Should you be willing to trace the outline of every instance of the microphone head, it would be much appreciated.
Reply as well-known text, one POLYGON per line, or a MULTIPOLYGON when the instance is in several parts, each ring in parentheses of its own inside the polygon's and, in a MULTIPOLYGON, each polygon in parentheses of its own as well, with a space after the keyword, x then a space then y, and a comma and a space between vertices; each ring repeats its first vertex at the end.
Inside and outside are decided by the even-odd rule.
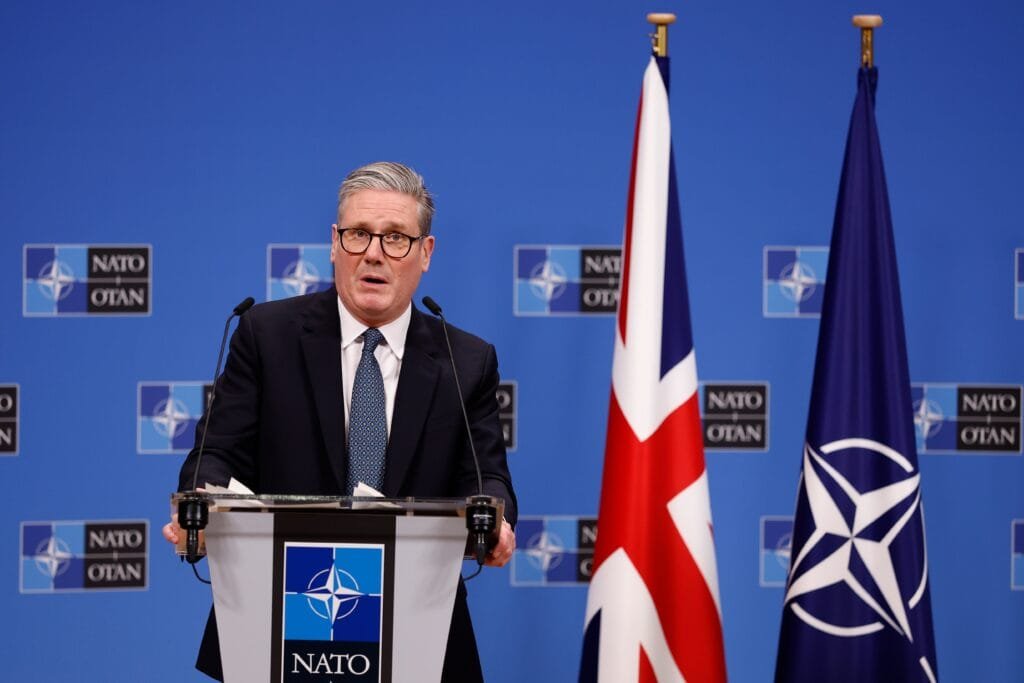
POLYGON ((255 299, 250 296, 245 299, 240 303, 233 309, 233 313, 240 316, 244 313, 255 304, 255 299))
POLYGON ((440 317, 442 314, 442 309, 432 298, 428 296, 424 296, 421 301, 428 310, 433 314, 440 317))

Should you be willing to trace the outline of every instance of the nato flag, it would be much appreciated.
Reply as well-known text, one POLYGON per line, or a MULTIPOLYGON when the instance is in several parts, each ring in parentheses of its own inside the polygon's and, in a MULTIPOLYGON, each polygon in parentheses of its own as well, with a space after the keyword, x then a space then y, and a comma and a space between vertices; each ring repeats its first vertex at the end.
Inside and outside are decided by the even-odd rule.
POLYGON ((791 563, 784 603, 775 681, 853 681, 937 681, 937 671, 931 615, 920 484, 901 303, 889 204, 874 111, 877 69, 862 67, 848 135, 834 223, 794 526, 791 563))

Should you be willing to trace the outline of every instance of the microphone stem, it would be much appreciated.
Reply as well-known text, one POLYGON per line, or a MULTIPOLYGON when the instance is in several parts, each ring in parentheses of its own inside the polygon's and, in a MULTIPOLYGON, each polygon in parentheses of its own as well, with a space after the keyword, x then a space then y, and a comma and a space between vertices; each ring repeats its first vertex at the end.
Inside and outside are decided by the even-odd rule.
POLYGON ((442 326, 452 366, 454 379, 462 411, 467 437, 475 466, 477 481, 478 495, 483 496, 482 477, 478 458, 472 436, 471 426, 469 422, 458 374, 455 367, 454 358, 447 329, 447 324, 443 316, 440 316, 442 321, 442 326))
POLYGON ((195 491, 198 485, 199 467, 204 449, 208 430, 208 426, 214 400, 227 339, 229 327, 232 320, 239 313, 233 312, 226 320, 225 324, 214 374, 214 379, 211 389, 210 395, 207 402, 203 424, 203 431, 197 455, 196 467, 194 473, 192 490, 195 491))
MULTIPOLYGON (((201 557, 199 550, 199 533, 208 525, 208 502, 197 493, 199 473, 211 414, 231 321, 234 317, 243 315, 256 302, 252 297, 248 297, 233 309, 232 313, 226 320, 222 336, 211 392, 206 404, 201 438, 196 459, 191 490, 183 496, 178 505, 178 522, 180 527, 186 531, 186 560, 194 566, 201 557)), ((201 579, 196 571, 197 578, 201 579)))
POLYGON ((446 321, 439 306, 429 297, 424 297, 422 301, 432 313, 440 319, 456 386, 460 406, 462 413, 477 478, 478 495, 469 497, 466 508, 466 522, 473 541, 474 556, 479 566, 484 564, 488 550, 488 539, 497 526, 497 510, 490 497, 483 493, 482 474, 472 435, 472 432, 451 345, 446 321))

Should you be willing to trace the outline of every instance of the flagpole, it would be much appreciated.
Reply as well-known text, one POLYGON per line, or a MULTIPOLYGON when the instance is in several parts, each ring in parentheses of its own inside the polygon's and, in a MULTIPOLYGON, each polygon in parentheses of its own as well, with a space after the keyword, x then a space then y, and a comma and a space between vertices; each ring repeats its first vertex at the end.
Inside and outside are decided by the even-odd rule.
POLYGON ((862 67, 869 68, 873 68, 873 29, 882 25, 883 21, 881 15, 854 15, 852 18, 853 25, 861 29, 861 63, 862 67))
POLYGON ((654 24, 656 28, 655 33, 650 34, 652 42, 652 48, 655 55, 659 57, 668 57, 668 26, 676 21, 676 15, 672 13, 649 13, 647 16, 647 22, 654 24))
POLYGON ((872 30, 882 24, 881 16, 856 16, 852 23, 862 30, 862 52, 836 204, 798 490, 775 673, 775 683, 857 683, 880 680, 925 683, 938 681, 921 494, 921 481, 893 227, 875 113, 878 74, 873 62, 872 30), (832 536, 856 539, 840 547, 832 536))
POLYGON ((704 456, 676 174, 671 142, 667 29, 677 19, 674 14, 652 13, 646 19, 657 27, 643 73, 630 168, 605 449, 598 519, 599 532, 594 548, 578 683, 637 683, 641 681, 723 683, 727 681, 719 590, 706 463, 704 456))

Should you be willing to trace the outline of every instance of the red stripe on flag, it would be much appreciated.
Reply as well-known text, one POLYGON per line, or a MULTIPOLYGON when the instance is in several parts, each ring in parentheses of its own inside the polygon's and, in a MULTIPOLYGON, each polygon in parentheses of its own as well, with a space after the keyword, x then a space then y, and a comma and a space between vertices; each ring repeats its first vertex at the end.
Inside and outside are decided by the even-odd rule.
POLYGON ((595 551, 594 572, 618 548, 623 548, 640 574, 653 599, 662 628, 677 666, 688 682, 726 681, 726 674, 721 624, 714 598, 669 513, 667 506, 670 500, 699 478, 705 470, 697 397, 693 396, 668 417, 647 441, 638 441, 621 410, 613 393, 610 404, 606 454, 599 517, 599 531, 595 551))
POLYGON ((637 683, 658 683, 656 674, 646 652, 641 645, 639 656, 639 667, 637 683))

